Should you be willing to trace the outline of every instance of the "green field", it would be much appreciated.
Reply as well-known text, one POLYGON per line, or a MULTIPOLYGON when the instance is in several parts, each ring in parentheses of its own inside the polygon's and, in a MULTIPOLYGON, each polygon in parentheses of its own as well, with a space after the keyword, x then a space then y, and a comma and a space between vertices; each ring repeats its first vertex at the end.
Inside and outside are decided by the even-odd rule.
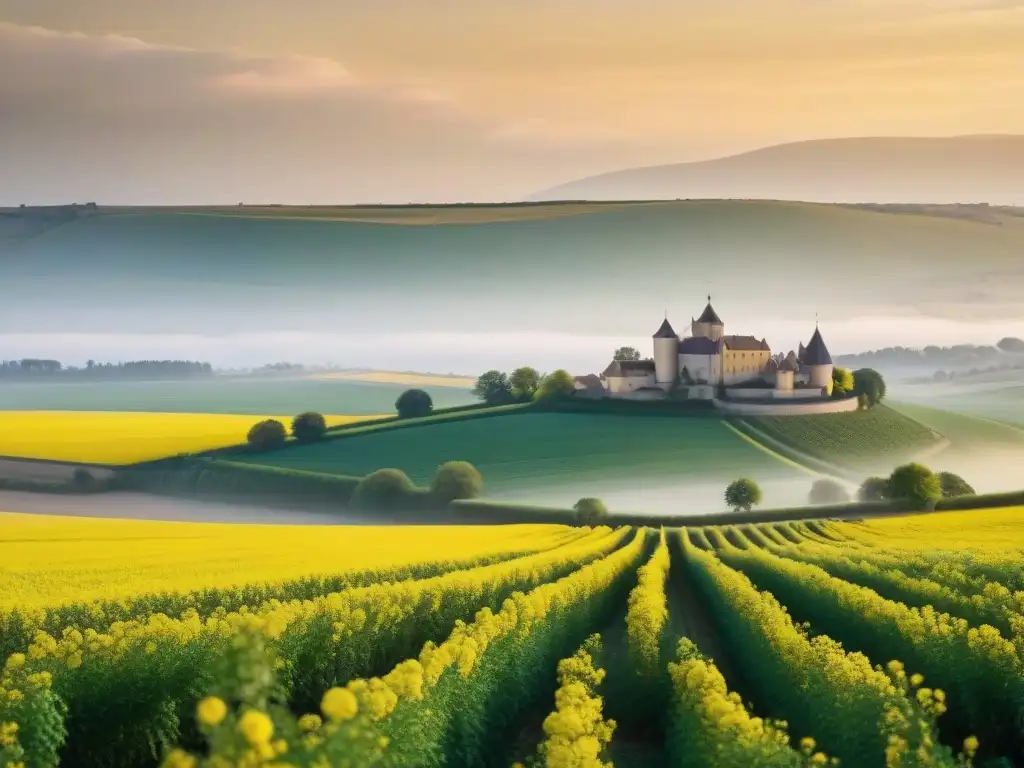
MULTIPOLYGON (((216 378, 207 380, 151 382, 76 382, 42 385, 35 383, 0 383, 0 410, 138 411, 143 412, 249 414, 295 414, 310 410, 335 414, 370 414, 393 413, 395 400, 407 387, 403 385, 332 380, 235 378, 216 378)), ((447 387, 427 388, 438 409, 475 402, 470 391, 447 387)))
POLYGON ((1024 426, 1024 371, 1014 370, 981 375, 951 382, 901 387, 898 394, 901 401, 931 408, 963 413, 997 421, 1024 426))
MULTIPOLYGON (((726 482, 744 474, 759 480, 804 476, 781 460, 743 440, 715 417, 628 416, 597 414, 527 413, 402 429, 343 438, 308 446, 297 446, 254 457, 237 457, 240 461, 321 472, 362 475, 383 467, 401 468, 417 483, 429 484, 438 464, 451 460, 466 460, 477 466, 484 475, 487 496, 514 496, 556 487, 602 488, 613 482, 620 486, 669 481, 683 483, 726 482)), ((680 495, 679 504, 685 506, 686 498, 680 495)))
POLYGON ((867 471, 883 471, 902 461, 911 459, 942 444, 942 436, 935 434, 937 430, 885 406, 879 406, 872 409, 853 413, 779 417, 745 418, 746 422, 756 429, 800 452, 842 467, 867 471))
MULTIPOLYGON (((893 405, 899 412, 945 435, 952 442, 950 454, 969 453, 982 454, 987 451, 992 452, 1009 450, 1024 451, 1024 429, 975 415, 960 413, 942 408, 901 402, 893 405)), ((1024 416, 1017 417, 1024 421, 1024 416)))

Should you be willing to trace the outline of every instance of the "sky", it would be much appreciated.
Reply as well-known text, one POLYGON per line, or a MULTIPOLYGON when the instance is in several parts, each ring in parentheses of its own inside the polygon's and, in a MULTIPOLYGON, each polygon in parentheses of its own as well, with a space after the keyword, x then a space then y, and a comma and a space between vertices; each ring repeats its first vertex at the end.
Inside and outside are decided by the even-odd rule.
POLYGON ((436 202, 513 200, 573 178, 625 167, 703 159, 787 141, 848 136, 1024 133, 1024 2, 997 0, 568 0, 194 0, 0 0, 0 205, 96 201, 107 204, 436 202))

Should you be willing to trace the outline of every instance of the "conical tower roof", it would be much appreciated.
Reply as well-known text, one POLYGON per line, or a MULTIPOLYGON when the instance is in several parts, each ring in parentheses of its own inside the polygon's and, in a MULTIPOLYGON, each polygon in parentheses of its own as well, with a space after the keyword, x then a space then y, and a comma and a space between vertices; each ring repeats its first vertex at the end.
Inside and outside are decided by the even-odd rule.
POLYGON ((711 303, 711 297, 709 294, 708 299, 708 303, 703 312, 696 322, 701 323, 705 323, 715 325, 724 325, 722 321, 714 309, 711 303))
POLYGON ((830 354, 823 340, 819 329, 816 327, 815 331, 810 341, 806 347, 801 361, 806 365, 831 365, 833 362, 830 354))
POLYGON ((653 336, 653 338, 678 338, 678 336, 666 318, 653 336))

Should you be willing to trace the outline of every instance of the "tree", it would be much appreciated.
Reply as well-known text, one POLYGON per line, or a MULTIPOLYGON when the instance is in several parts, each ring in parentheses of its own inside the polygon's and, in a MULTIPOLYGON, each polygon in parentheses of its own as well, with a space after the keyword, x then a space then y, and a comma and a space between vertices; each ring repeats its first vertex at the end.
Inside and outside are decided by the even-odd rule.
POLYGON ((518 368, 513 371, 509 378, 509 382, 512 394, 517 400, 529 401, 534 397, 539 387, 541 381, 541 377, 538 371, 531 367, 524 366, 518 368))
POLYGON ((544 377, 535 395, 535 399, 541 400, 562 397, 570 395, 575 391, 575 383, 573 378, 568 372, 563 369, 558 369, 544 377))
POLYGON ((1013 337, 1005 337, 998 342, 997 345, 998 349, 1004 352, 1011 353, 1024 353, 1024 340, 1013 337))
POLYGON ((961 477, 951 472, 944 471, 937 474, 943 498, 949 498, 976 494, 976 490, 961 477))
POLYGON ((257 423, 248 431, 247 438, 249 446, 256 451, 267 451, 279 448, 285 444, 287 437, 287 431, 285 427, 280 421, 269 419, 257 423))
POLYGON ((809 494, 809 503, 812 505, 819 505, 840 504, 850 502, 850 496, 845 486, 841 483, 835 480, 828 478, 823 478, 814 481, 809 494))
POLYGON ((577 501, 573 508, 576 514, 576 520, 580 525, 593 526, 601 524, 608 516, 608 509, 601 499, 590 497, 585 497, 577 501))
POLYGON ((508 377, 505 373, 495 370, 490 370, 480 375, 473 388, 473 393, 477 398, 490 405, 497 405, 507 403, 512 400, 512 391, 508 377))
POLYGON ((613 361, 638 361, 642 358, 640 352, 635 348, 628 346, 624 346, 615 350, 613 354, 613 361))
POLYGON ((864 368, 853 372, 854 384, 854 393, 859 396, 864 395, 868 409, 877 405, 885 398, 886 390, 885 381, 879 373, 872 369, 864 368))
POLYGON ((725 492, 725 503, 735 511, 742 511, 749 512, 753 506, 759 505, 763 498, 762 490, 753 480, 746 478, 741 478, 729 484, 725 492))
POLYGON ((845 397, 854 391, 855 385, 853 372, 848 369, 839 367, 833 369, 832 379, 833 383, 832 396, 839 398, 845 397))
POLYGON ((463 461, 449 461, 439 466, 432 483, 431 492, 436 499, 446 504, 458 499, 471 499, 479 496, 483 488, 483 477, 473 464, 463 461))
POLYGON ((327 425, 324 416, 316 412, 304 412, 293 418, 292 425, 292 434, 298 442, 305 443, 315 442, 323 438, 327 430, 327 425))
POLYGON ((395 406, 399 418, 415 418, 428 416, 432 412, 433 406, 432 399, 428 393, 421 389, 411 389, 404 392, 396 399, 395 406))
POLYGON ((888 486, 889 482, 887 478, 874 476, 866 479, 861 485, 858 490, 857 495, 858 500, 862 502, 881 502, 888 498, 888 486))
POLYGON ((393 510, 399 508, 409 497, 415 489, 413 482, 405 473, 397 469, 380 469, 362 478, 356 487, 352 497, 351 504, 354 508, 376 510, 393 510))
POLYGON ((929 507, 942 497, 942 490, 939 478, 929 468, 917 463, 909 463, 896 468, 889 478, 887 494, 889 498, 908 502, 915 508, 925 509, 929 507))

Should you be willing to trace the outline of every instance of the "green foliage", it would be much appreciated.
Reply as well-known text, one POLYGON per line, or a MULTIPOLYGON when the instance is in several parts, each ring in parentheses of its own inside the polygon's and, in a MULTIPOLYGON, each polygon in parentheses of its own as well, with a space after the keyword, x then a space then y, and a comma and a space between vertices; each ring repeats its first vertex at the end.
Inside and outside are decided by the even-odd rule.
POLYGON ((512 394, 515 399, 522 401, 527 401, 532 400, 540 385, 541 381, 541 376, 537 370, 531 367, 524 366, 514 370, 509 377, 509 382, 512 394))
POLYGON ((499 405, 511 402, 513 397, 511 384, 507 375, 503 372, 496 370, 489 370, 479 376, 473 387, 473 394, 480 400, 491 405, 499 405))
POLYGON ((613 361, 638 361, 642 358, 640 352, 635 348, 628 346, 624 346, 615 350, 613 354, 613 361))
POLYGON ((274 450, 280 448, 285 444, 287 437, 287 432, 285 427, 280 421, 269 419, 257 423, 250 429, 247 435, 247 442, 251 449, 259 452, 274 450))
POLYGON ((853 372, 854 385, 853 390, 858 396, 864 395, 867 406, 872 408, 881 403, 886 395, 886 385, 882 375, 873 369, 863 368, 853 372))
POLYGON ((412 389, 404 391, 397 399, 395 405, 399 418, 419 418, 429 416, 433 409, 433 401, 429 394, 421 389, 412 389))
POLYGON ((858 489, 857 497, 860 502, 880 502, 889 498, 889 482, 888 478, 880 477, 875 476, 865 479, 858 489))
POLYGON ((909 463, 898 467, 890 475, 887 492, 890 499, 908 502, 914 508, 925 509, 943 497, 940 479, 928 468, 918 463, 909 463))
POLYGON ((741 478, 729 484, 725 492, 725 503, 735 511, 749 512, 753 507, 762 503, 763 495, 761 488, 752 480, 748 478, 741 478))
POLYGON ((455 500, 476 499, 482 492, 484 483, 482 475, 471 463, 463 461, 449 461, 439 466, 431 487, 431 493, 439 501, 445 504, 455 500))
POLYGON ((568 372, 563 369, 558 369, 544 377, 535 395, 535 399, 542 400, 554 399, 569 396, 575 391, 575 385, 573 377, 568 372))
POLYGON ((851 370, 839 367, 834 367, 832 375, 832 389, 831 394, 833 397, 842 398, 853 392, 855 387, 854 376, 851 370))
POLYGON ((375 471, 360 480, 352 496, 352 506, 359 509, 396 511, 407 504, 415 489, 413 482, 405 473, 397 469, 387 468, 375 471))
POLYGON ((609 512, 603 501, 598 498, 586 497, 578 500, 574 505, 575 518, 578 524, 589 526, 600 525, 607 519, 609 512))
POLYGON ((323 438, 327 431, 327 425, 324 416, 320 413, 309 411, 297 415, 292 422, 292 434, 298 442, 303 443, 314 442, 323 438))
POLYGON ((830 478, 823 478, 814 481, 809 494, 809 504, 816 505, 843 504, 850 501, 850 496, 845 486, 840 482, 830 478))
POLYGON ((976 495, 975 489, 960 476, 951 472, 945 471, 937 473, 943 498, 949 498, 976 495))

